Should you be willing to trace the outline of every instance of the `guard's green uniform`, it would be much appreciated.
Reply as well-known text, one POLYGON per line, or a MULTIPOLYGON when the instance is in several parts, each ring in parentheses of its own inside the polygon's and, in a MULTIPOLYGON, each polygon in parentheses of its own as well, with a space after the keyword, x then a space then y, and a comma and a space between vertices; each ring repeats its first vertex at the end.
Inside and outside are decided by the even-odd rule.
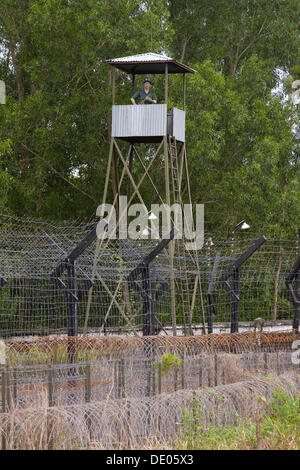
POLYGON ((156 95, 154 91, 150 90, 148 94, 143 90, 145 89, 141 89, 135 93, 132 97, 135 101, 140 98, 140 102, 144 104, 154 104, 149 101, 145 101, 144 103, 145 98, 148 96, 153 100, 157 101, 157 99, 156 95))

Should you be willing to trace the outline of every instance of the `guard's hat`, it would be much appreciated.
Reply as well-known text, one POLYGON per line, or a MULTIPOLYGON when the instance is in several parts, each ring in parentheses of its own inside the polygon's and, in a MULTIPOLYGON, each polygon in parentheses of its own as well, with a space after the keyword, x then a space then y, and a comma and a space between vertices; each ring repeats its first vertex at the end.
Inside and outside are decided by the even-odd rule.
POLYGON ((152 84, 152 82, 150 78, 145 78, 143 81, 143 83, 150 82, 148 83, 152 84))

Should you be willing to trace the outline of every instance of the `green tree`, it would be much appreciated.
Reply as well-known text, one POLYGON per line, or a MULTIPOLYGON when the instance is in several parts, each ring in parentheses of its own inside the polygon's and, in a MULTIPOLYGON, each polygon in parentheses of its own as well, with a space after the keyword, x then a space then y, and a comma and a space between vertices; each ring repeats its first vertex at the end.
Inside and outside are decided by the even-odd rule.
MULTIPOLYGON (((280 81, 278 68, 296 76, 300 45, 298 27, 300 7, 298 0, 241 0, 237 1, 155 0, 101 0, 2 0, 0 7, 0 74, 7 86, 7 104, 0 107, 0 118, 1 170, 3 207, 17 214, 56 219, 75 217, 87 218, 94 215, 102 194, 108 155, 111 101, 111 72, 104 59, 148 51, 165 52, 192 65, 199 73, 188 78, 187 109, 187 143, 193 201, 206 203, 207 226, 224 233, 242 218, 247 218, 254 229, 260 230, 263 223, 271 233, 294 234, 299 208, 299 134, 293 130, 299 121, 299 110, 272 91, 280 81)), ((117 72, 117 103, 128 103, 131 90, 130 82, 125 73, 117 72)), ((182 85, 180 77, 172 76, 169 93, 171 104, 180 106, 182 85)), ((150 184, 144 188, 143 198, 150 203, 153 195, 150 184)), ((158 167, 156 181, 163 194, 164 176, 158 167)), ((163 86, 161 76, 155 82, 156 90, 163 86)), ((284 90, 290 92, 291 84, 287 81, 284 90)), ((135 168, 138 177, 141 169, 135 168)))
POLYGON ((222 0, 214 1, 204 0, 200 2, 196 0, 170 0, 170 7, 171 19, 175 32, 173 43, 173 49, 177 57, 187 61, 199 61, 210 59, 218 64, 225 74, 235 74, 240 68, 245 60, 254 55, 267 62, 271 68, 279 67, 288 68, 292 67, 298 59, 299 51, 299 37, 298 33, 300 6, 298 0, 222 0))
POLYGON ((252 56, 244 65, 243 70, 237 78, 224 77, 211 62, 207 61, 197 66, 198 73, 190 78, 188 105, 187 138, 190 172, 193 176, 191 183, 194 203, 204 202, 208 227, 213 227, 221 233, 230 233, 234 225, 243 218, 247 218, 253 230, 261 231, 264 226, 269 233, 279 233, 279 226, 285 235, 294 233, 300 216, 299 207, 299 162, 296 150, 297 138, 291 131, 293 117, 290 105, 283 105, 280 98, 270 92, 269 82, 272 78, 272 72, 267 69, 262 61, 252 56))
MULTIPOLYGON (((20 214, 37 215, 50 218, 89 217, 95 213, 95 209, 101 198, 108 153, 108 135, 111 98, 110 85, 110 68, 103 63, 105 59, 144 51, 150 48, 160 51, 171 33, 168 27, 168 11, 163 0, 140 2, 136 0, 97 1, 29 0, 16 1, 4 0, 0 6, 0 39, 4 53, 0 61, 1 72, 7 84, 8 104, 0 110, 0 138, 12 140, 12 155, 3 154, 3 168, 13 179, 9 200, 11 211, 20 214)), ((117 78, 120 90, 120 102, 130 93, 130 85, 120 73, 117 78)))

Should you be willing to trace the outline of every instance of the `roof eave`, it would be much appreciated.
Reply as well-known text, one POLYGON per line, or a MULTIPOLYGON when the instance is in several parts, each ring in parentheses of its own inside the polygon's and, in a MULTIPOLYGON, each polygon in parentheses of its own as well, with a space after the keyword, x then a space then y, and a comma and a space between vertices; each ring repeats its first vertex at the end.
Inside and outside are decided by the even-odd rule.
MULTIPOLYGON (((105 60, 105 64, 106 63, 119 69, 127 73, 133 73, 126 70, 126 65, 137 66, 142 64, 151 66, 151 64, 155 65, 160 64, 160 65, 167 64, 171 64, 175 65, 178 69, 178 72, 169 72, 172 73, 196 73, 196 70, 193 69, 185 65, 180 63, 175 60, 169 61, 144 61, 138 62, 126 61, 122 61, 118 62, 114 60, 105 60)), ((134 73, 139 74, 143 74, 146 72, 142 71, 137 71, 134 73)), ((162 74, 165 72, 163 71, 159 72, 152 72, 152 73, 157 74, 162 74)))

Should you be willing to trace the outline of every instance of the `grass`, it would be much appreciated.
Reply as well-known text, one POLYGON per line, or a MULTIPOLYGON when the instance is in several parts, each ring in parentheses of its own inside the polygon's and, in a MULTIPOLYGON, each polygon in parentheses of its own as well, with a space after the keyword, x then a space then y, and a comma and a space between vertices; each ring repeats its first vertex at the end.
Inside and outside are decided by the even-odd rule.
MULTIPOLYGON (((51 363, 58 364, 68 363, 68 354, 66 345, 58 345, 51 349, 44 351, 34 346, 24 351, 17 351, 12 349, 8 349, 7 354, 7 359, 9 364, 13 366, 22 365, 40 365, 47 364, 51 363)), ((77 362, 84 362, 89 361, 98 360, 102 358, 102 351, 94 349, 78 349, 77 356, 77 362)))
POLYGON ((246 420, 234 425, 222 427, 211 427, 207 430, 204 430, 200 419, 201 414, 195 410, 191 413, 185 409, 181 436, 180 440, 175 443, 174 448, 184 450, 253 450, 257 449, 262 450, 300 450, 300 396, 291 397, 281 389, 274 391, 271 403, 268 403, 264 397, 261 398, 264 405, 263 412, 258 410, 255 418, 246 420))

